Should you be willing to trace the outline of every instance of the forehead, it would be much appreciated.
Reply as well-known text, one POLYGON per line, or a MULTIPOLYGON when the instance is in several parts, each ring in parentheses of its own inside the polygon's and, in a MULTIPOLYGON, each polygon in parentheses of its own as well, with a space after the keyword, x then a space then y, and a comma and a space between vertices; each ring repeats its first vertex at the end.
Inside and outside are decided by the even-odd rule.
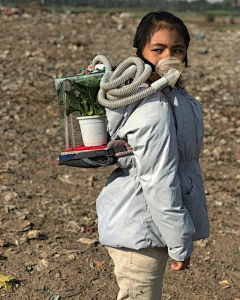
POLYGON ((170 30, 170 29, 163 28, 154 33, 149 42, 150 45, 154 44, 158 44, 175 45, 173 44, 184 45, 185 47, 185 42, 183 37, 181 36, 177 30, 173 29, 170 30))

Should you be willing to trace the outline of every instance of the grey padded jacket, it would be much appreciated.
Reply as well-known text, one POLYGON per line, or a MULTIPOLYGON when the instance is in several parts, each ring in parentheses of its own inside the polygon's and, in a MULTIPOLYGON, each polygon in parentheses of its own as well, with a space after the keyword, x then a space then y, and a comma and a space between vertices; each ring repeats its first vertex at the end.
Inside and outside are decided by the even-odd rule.
POLYGON ((193 241, 199 239, 207 238, 209 234, 209 226, 204 189, 198 158, 201 150, 203 135, 203 127, 202 112, 200 103, 180 88, 176 87, 172 91, 164 88, 164 94, 171 100, 174 105, 177 123, 177 131, 176 129, 173 114, 169 104, 161 93, 156 93, 142 100, 121 108, 107 111, 108 125, 108 130, 112 139, 126 139, 133 148, 133 155, 118 158, 119 167, 111 174, 97 200, 97 207, 99 236, 101 244, 113 247, 126 247, 132 249, 138 249, 150 247, 168 247, 169 256, 178 261, 184 261, 194 250, 193 241))

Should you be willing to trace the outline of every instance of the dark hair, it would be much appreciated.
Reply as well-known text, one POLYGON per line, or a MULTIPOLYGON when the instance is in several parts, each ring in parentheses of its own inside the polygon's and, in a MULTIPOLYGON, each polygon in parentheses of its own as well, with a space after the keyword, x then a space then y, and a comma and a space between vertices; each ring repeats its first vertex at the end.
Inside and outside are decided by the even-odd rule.
MULTIPOLYGON (((134 42, 133 47, 137 48, 137 55, 142 57, 142 53, 143 49, 150 41, 152 37, 155 33, 161 29, 175 30, 181 35, 185 42, 186 48, 187 50, 190 42, 190 36, 188 31, 185 25, 182 20, 168 12, 158 11, 156 12, 152 12, 148 14, 143 18, 139 24, 134 38, 134 42)), ((180 77, 177 83, 178 86, 183 88, 181 77, 180 77)), ((188 60, 186 53, 185 63, 186 68, 187 66, 188 60)))
POLYGON ((188 48, 190 40, 190 36, 188 31, 185 25, 182 20, 172 14, 173 13, 159 11, 157 12, 152 12, 148 14, 143 18, 138 26, 134 39, 133 47, 137 48, 137 54, 142 54, 142 50, 151 39, 154 34, 161 29, 167 29, 171 30, 175 29, 183 38, 185 42, 186 48, 188 48))

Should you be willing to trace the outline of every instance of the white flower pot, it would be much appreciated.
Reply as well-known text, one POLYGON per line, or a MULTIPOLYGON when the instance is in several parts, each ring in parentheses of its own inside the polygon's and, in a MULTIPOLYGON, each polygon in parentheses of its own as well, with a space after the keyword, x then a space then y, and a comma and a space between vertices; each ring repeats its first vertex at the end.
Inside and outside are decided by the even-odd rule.
POLYGON ((76 117, 79 122, 80 127, 82 135, 83 142, 85 147, 97 146, 106 145, 107 143, 107 122, 106 115, 96 115, 92 116, 76 117))

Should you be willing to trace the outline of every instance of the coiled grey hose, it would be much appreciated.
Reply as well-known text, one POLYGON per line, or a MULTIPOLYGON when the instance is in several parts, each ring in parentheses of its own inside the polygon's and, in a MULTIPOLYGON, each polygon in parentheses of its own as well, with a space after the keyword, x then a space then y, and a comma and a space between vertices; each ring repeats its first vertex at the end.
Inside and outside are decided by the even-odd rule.
POLYGON ((119 65, 113 73, 112 67, 107 57, 102 55, 98 55, 93 59, 92 63, 94 67, 100 61, 105 67, 105 73, 102 78, 100 84, 100 89, 98 95, 98 100, 101 105, 107 108, 112 108, 112 109, 124 106, 130 104, 146 97, 161 90, 167 86, 176 81, 180 76, 181 72, 175 69, 170 72, 164 77, 163 77, 151 84, 151 86, 133 94, 132 93, 144 83, 150 76, 152 72, 151 66, 147 64, 144 64, 142 60, 138 57, 130 57, 126 59, 121 63, 119 65), (132 83, 125 85, 125 82, 131 78, 133 79, 132 83))

